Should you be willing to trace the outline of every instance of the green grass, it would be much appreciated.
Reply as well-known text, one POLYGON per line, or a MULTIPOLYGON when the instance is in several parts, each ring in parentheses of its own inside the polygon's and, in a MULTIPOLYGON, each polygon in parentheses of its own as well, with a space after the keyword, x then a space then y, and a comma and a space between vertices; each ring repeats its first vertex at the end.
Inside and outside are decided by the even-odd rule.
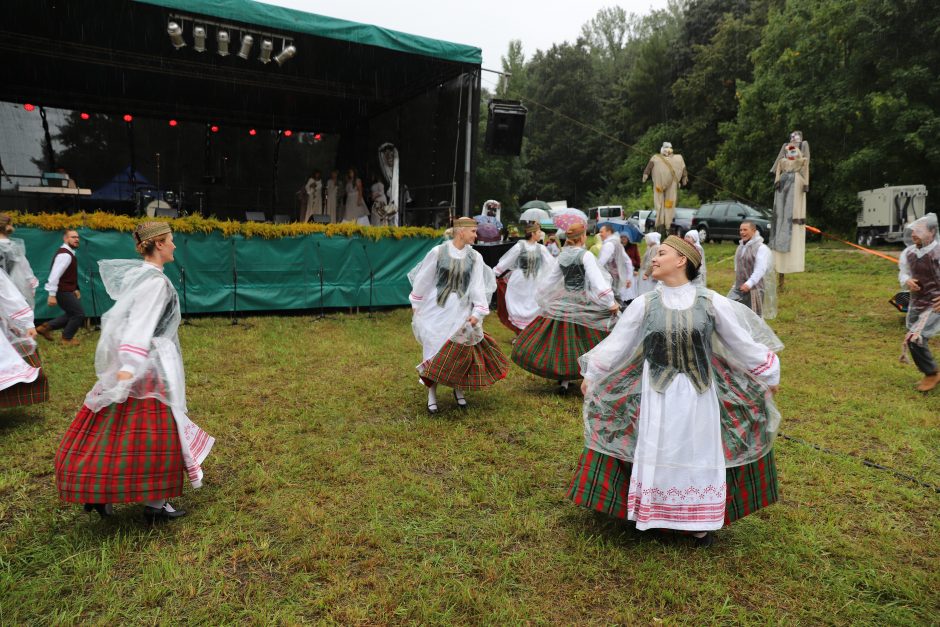
MULTIPOLYGON (((581 448, 580 401, 549 395, 550 385, 513 367, 508 378, 489 390, 468 394, 472 409, 463 414, 442 394, 442 413, 429 418, 413 366, 421 358, 405 310, 313 321, 310 317, 256 317, 235 328, 223 319, 201 319, 181 329, 191 416, 218 440, 205 466, 206 486, 177 500, 192 513, 185 519, 151 529, 140 522, 140 506, 118 506, 116 519, 105 521, 57 501, 52 464, 57 443, 92 383, 95 334, 85 332, 77 350, 43 344, 54 400, 23 411, 0 412, 0 623, 329 623, 778 624, 939 624, 940 494, 861 463, 863 457, 940 486, 940 389, 925 397, 911 388, 920 377, 913 366, 898 364, 903 320, 885 301, 896 289, 896 267, 883 260, 829 245, 810 246, 807 273, 789 277, 774 327, 783 340, 782 432, 839 452, 828 454, 793 441, 777 440, 782 502, 722 530, 712 550, 694 550, 684 538, 645 533, 574 506, 563 496, 581 448)), ((707 245, 710 286, 724 293, 731 283, 731 244, 707 245)), ((510 335, 492 316, 486 326, 508 352, 510 335)))

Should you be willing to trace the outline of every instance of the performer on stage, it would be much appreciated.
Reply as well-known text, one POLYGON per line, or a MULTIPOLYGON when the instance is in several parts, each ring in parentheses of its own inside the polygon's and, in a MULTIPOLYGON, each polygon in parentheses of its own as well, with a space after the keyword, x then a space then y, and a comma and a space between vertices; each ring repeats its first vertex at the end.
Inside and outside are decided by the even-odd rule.
POLYGON ((43 369, 35 338, 37 334, 34 325, 34 296, 38 281, 34 275, 25 254, 25 246, 21 239, 14 240, 9 237, 14 231, 11 216, 0 213, 0 327, 2 331, 0 338, 0 408, 10 408, 39 403, 48 400, 48 380, 43 369))
POLYGON ((906 319, 908 331, 905 337, 901 361, 907 362, 906 354, 908 349, 917 368, 924 374, 924 378, 915 386, 918 391, 927 392, 940 384, 940 369, 928 345, 929 339, 940 334, 940 244, 938 240, 938 223, 936 214, 932 213, 914 221, 905 232, 905 240, 908 245, 899 257, 899 281, 902 287, 910 291, 910 301, 906 319))
POLYGON ((304 188, 306 195, 305 211, 300 222, 309 222, 313 215, 323 213, 323 184, 319 170, 315 170, 308 179, 304 188))
POLYGON ((506 327, 517 334, 527 327, 535 318, 539 308, 536 298, 539 281, 555 266, 555 260, 547 248, 540 243, 543 233, 537 223, 530 223, 525 228, 526 239, 519 241, 503 255, 494 269, 494 273, 499 277, 505 273, 510 272, 508 280, 500 278, 500 282, 505 282, 505 287, 499 289, 498 296, 506 311, 505 315, 500 314, 500 319, 506 327))
POLYGON ((496 286, 492 270, 486 266, 481 255, 470 246, 475 242, 477 223, 471 218, 456 219, 453 229, 453 239, 436 246, 408 275, 413 287, 410 296, 413 312, 412 326, 415 337, 422 346, 423 358, 417 369, 422 382, 428 387, 427 411, 434 415, 438 410, 437 387, 442 384, 452 387, 455 400, 461 409, 468 407, 463 391, 486 388, 507 375, 509 364, 493 339, 483 331, 482 320, 489 312, 490 298, 496 286))
POLYGON ((365 203, 362 180, 357 177, 355 168, 350 168, 347 173, 347 177, 345 189, 346 195, 343 222, 353 222, 362 226, 369 226, 369 211, 365 203))
POLYGON ((331 171, 330 177, 326 184, 326 213, 329 217, 331 223, 337 222, 337 212, 338 202, 342 189, 341 185, 338 179, 339 172, 335 169, 331 171))
POLYGON ((651 262, 655 257, 661 241, 661 235, 657 232, 650 232, 645 235, 646 245, 646 249, 640 267, 637 292, 638 296, 650 291, 655 288, 657 281, 651 277, 651 262))
POLYGON ((635 292, 632 263, 624 250, 619 237, 610 226, 605 224, 599 228, 599 237, 602 242, 601 248, 598 254, 598 264, 609 274, 614 292, 615 298, 621 306, 629 300, 635 299, 635 292))
POLYGON ((580 378, 577 359, 604 338, 613 324, 613 318, 619 311, 608 276, 602 271, 595 258, 585 248, 585 223, 575 223, 568 228, 565 246, 554 265, 538 286, 537 301, 540 307, 539 315, 517 338, 510 355, 516 364, 532 373, 558 382, 557 392, 562 395, 568 394, 570 381, 580 378))
POLYGON ((773 251, 774 263, 779 279, 778 288, 783 289, 785 275, 789 273, 803 272, 805 268, 805 244, 806 194, 809 184, 809 143, 802 140, 801 132, 795 131, 791 135, 792 143, 784 145, 784 156, 775 162, 774 203, 773 215, 774 221, 768 244, 773 251))
POLYGON ((727 297, 748 307, 764 319, 772 319, 776 317, 776 285, 771 251, 765 244, 754 223, 744 220, 738 229, 741 239, 735 254, 734 266, 735 270, 735 282, 727 297))
POLYGON ((388 202, 385 192, 385 187, 378 174, 373 174, 370 190, 371 224, 373 226, 387 225, 387 218, 384 217, 385 208, 388 202))
POLYGON ((665 528, 692 532, 700 547, 712 544, 711 532, 777 500, 777 481, 772 446, 781 419, 772 399, 779 383, 780 365, 775 352, 783 348, 776 336, 752 311, 692 282, 701 259, 697 250, 682 239, 671 235, 660 247, 652 264, 652 276, 661 283, 656 289, 635 300, 624 312, 610 336, 581 358, 585 446, 567 495, 578 505, 636 522, 637 529, 665 528))
POLYGON ((187 417, 184 372, 177 332, 181 317, 178 295, 163 270, 165 264, 173 261, 175 247, 169 225, 163 222, 144 222, 134 230, 135 244, 144 260, 108 260, 99 262, 102 281, 115 304, 101 319, 102 332, 96 351, 95 366, 98 379, 60 443, 55 462, 56 481, 60 498, 67 502, 85 504, 86 511, 95 510, 103 517, 111 514, 112 503, 145 502, 144 517, 150 522, 178 518, 187 512, 175 509, 167 500, 182 494, 184 472, 195 489, 201 487, 203 475, 201 465, 215 441, 187 417))
POLYGON ((74 337, 84 320, 84 312, 80 300, 81 296, 78 287, 78 268, 76 254, 80 241, 78 232, 70 228, 63 233, 63 245, 57 250, 45 288, 48 294, 47 303, 49 307, 59 306, 63 311, 62 315, 36 328, 36 332, 48 340, 55 340, 52 331, 62 328, 62 344, 69 346, 77 346, 80 342, 74 337))
POLYGON ((701 264, 699 268, 698 276, 691 282, 695 285, 700 285, 707 288, 706 279, 706 262, 704 250, 700 242, 700 235, 698 231, 694 229, 691 229, 685 233, 684 238, 688 243, 692 244, 699 253, 701 258, 701 264))

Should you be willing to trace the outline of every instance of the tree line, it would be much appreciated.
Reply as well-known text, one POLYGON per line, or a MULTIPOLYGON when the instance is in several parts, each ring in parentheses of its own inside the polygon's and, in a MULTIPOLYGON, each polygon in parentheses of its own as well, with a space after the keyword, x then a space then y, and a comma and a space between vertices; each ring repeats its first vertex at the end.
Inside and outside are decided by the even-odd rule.
POLYGON ((512 40, 502 61, 503 78, 484 87, 480 137, 485 137, 486 103, 491 97, 522 100, 528 111, 522 154, 518 157, 495 157, 478 148, 475 205, 490 197, 501 200, 510 213, 529 199, 566 200, 573 207, 620 203, 631 209, 653 206, 649 185, 640 183, 644 166, 665 140, 686 160, 690 177, 689 189, 680 190, 679 205, 694 207, 710 199, 735 198, 763 208, 772 206, 773 180, 770 170, 779 149, 794 128, 801 130, 812 148, 808 209, 811 224, 846 234, 852 231, 859 206, 856 193, 885 185, 926 184, 930 209, 940 189, 940 38, 940 11, 928 0, 672 0, 667 7, 638 17, 618 7, 604 8, 582 28, 577 41, 560 43, 526 57, 522 41, 512 40))

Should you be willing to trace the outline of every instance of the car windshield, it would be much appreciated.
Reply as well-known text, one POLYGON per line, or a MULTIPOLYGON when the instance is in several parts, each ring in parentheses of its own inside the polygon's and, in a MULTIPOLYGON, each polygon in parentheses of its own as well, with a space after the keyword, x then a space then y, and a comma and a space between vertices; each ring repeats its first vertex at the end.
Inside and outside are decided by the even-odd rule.
POLYGON ((675 217, 689 218, 693 217, 696 213, 696 209, 684 208, 677 208, 676 211, 675 217))

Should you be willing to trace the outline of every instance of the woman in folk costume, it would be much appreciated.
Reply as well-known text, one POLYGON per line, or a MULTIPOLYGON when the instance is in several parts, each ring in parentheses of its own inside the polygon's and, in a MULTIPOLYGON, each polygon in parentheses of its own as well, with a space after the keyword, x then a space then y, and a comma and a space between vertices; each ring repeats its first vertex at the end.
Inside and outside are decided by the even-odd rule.
POLYGON ((543 234, 537 223, 530 223, 525 228, 526 239, 519 241, 503 255, 494 269, 494 273, 498 276, 510 271, 508 280, 500 278, 498 292, 500 319, 506 327, 517 334, 527 327, 536 317, 539 308, 536 298, 539 280, 555 266, 555 259, 544 245, 540 243, 543 234))
POLYGON ((621 305, 635 297, 633 270, 632 264, 624 249, 619 236, 608 223, 600 227, 598 239, 602 242, 596 254, 599 266, 609 275, 615 298, 621 305))
POLYGON ((461 409, 468 407, 463 391, 486 388, 507 375, 509 364, 495 342, 482 328, 482 320, 489 312, 490 297, 495 289, 495 277, 479 253, 470 246, 475 241, 477 222, 471 218, 463 217, 455 221, 452 239, 437 246, 408 275, 413 287, 410 296, 413 312, 412 328, 416 338, 422 346, 423 358, 417 368, 422 383, 428 387, 428 413, 435 414, 438 410, 437 388, 439 383, 453 388, 454 398, 461 409))
POLYGON ((362 226, 369 226, 369 210, 365 203, 363 185, 354 168, 350 168, 347 173, 347 178, 345 188, 345 206, 343 222, 352 222, 362 226))
POLYGON ((313 215, 323 214, 323 184, 319 170, 315 170, 308 179, 304 187, 306 199, 305 207, 301 222, 309 222, 313 215))
POLYGON ((779 275, 779 288, 783 288, 785 274, 803 272, 805 268, 805 247, 806 191, 809 185, 809 149, 808 142, 796 142, 785 145, 785 155, 776 161, 774 171, 775 176, 774 191, 774 222, 767 246, 774 251, 774 265, 779 275), (801 146, 805 146, 806 154, 801 150, 801 146))
POLYGON ((37 345, 34 339, 36 335, 33 310, 35 288, 38 284, 25 255, 25 248, 21 240, 12 240, 8 237, 14 230, 8 214, 0 214, 0 331, 0 408, 11 408, 40 403, 48 400, 49 391, 48 380, 42 367, 37 345))
POLYGON ((693 245, 700 255, 701 263, 697 277, 691 282, 695 285, 700 285, 707 288, 706 279, 706 262, 704 250, 700 242, 700 235, 698 231, 694 229, 691 229, 684 234, 684 240, 693 245))
POLYGON ((601 270, 596 259, 584 248, 585 226, 583 221, 570 226, 567 231, 566 244, 556 263, 539 283, 537 301, 540 307, 539 316, 518 336, 513 346, 511 357, 516 364, 532 373, 559 382, 558 394, 567 394, 570 381, 580 378, 577 360, 583 354, 598 344, 607 334, 619 309, 607 274, 601 270))
POLYGON ((655 288, 657 281, 651 277, 651 262, 655 259, 661 240, 661 235, 657 232, 653 232, 645 234, 646 246, 647 246, 641 263, 639 275, 637 278, 637 296, 641 295, 655 288))
POLYGON ((636 522, 637 529, 663 528, 692 532, 701 547, 713 543, 711 532, 777 500, 777 478, 772 447, 781 417, 773 402, 781 369, 775 352, 783 347, 768 326, 749 309, 701 286, 692 285, 701 259, 697 250, 682 239, 671 235, 660 247, 652 264, 653 277, 662 282, 655 290, 635 300, 624 313, 609 337, 580 359, 583 376, 585 446, 567 495, 578 505, 636 522))
POLYGON ((110 515, 112 503, 145 502, 144 516, 147 521, 168 520, 185 515, 185 511, 175 509, 167 500, 182 494, 184 472, 195 489, 201 487, 203 475, 201 465, 215 441, 187 417, 184 372, 177 331, 181 316, 177 292, 163 272, 164 265, 173 261, 175 247, 169 225, 162 222, 144 222, 133 231, 137 249, 144 260, 100 260, 100 274, 109 296, 117 302, 101 319, 102 330, 95 357, 96 382, 62 440, 55 461, 56 481, 60 498, 68 502, 85 504, 86 511, 96 510, 102 517, 110 515))

